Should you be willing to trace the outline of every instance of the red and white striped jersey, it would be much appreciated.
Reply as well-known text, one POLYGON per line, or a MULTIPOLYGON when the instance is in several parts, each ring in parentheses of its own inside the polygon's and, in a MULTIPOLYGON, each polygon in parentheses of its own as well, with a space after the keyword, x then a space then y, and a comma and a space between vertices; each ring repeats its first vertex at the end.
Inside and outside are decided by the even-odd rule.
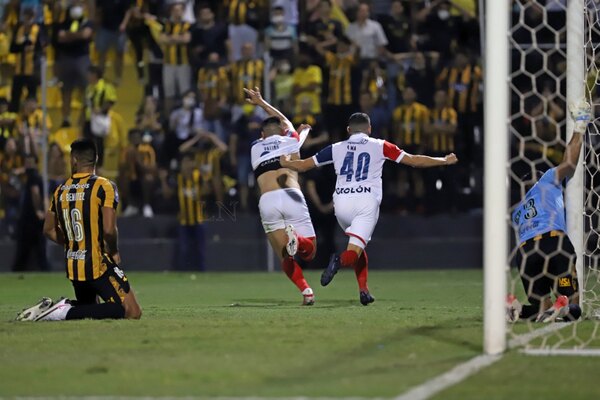
POLYGON ((399 163, 404 156, 404 152, 395 145, 384 140, 372 138, 362 132, 350 136, 348 140, 336 143, 321 150, 313 158, 316 165, 320 166, 333 163, 337 178, 334 196, 358 196, 366 194, 372 195, 380 202, 382 198, 382 175, 383 165, 386 159, 399 163))

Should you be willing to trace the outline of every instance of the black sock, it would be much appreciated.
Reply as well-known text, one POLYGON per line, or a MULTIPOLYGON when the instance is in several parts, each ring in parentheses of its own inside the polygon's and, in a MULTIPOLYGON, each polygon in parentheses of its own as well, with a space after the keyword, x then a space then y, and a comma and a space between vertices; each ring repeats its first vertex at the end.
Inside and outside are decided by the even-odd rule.
POLYGON ((540 308, 539 304, 537 305, 524 305, 522 306, 522 310, 520 314, 520 319, 534 319, 531 317, 536 317, 539 312, 540 308))
POLYGON ((112 303, 104 303, 100 304, 94 304, 74 306, 68 312, 66 316, 66 320, 91 319, 123 319, 125 315, 125 310, 120 304, 112 303))
POLYGON ((565 318, 563 319, 566 321, 574 321, 580 318, 582 312, 580 307, 576 304, 569 304, 569 312, 565 318))

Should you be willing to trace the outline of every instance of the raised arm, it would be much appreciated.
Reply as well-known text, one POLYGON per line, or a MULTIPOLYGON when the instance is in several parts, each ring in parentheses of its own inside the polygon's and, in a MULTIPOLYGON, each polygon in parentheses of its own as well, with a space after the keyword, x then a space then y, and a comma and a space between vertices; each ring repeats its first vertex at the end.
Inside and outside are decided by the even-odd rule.
POLYGON ((570 106, 570 113, 575 123, 574 124, 573 135, 565 150, 562 162, 556 167, 556 178, 559 182, 566 178, 570 178, 574 175, 580 155, 582 144, 582 135, 584 134, 591 117, 591 105, 582 99, 577 104, 570 106))
POLYGON ((444 157, 432 157, 424 155, 413 155, 408 153, 404 153, 404 155, 400 161, 402 164, 417 168, 425 168, 441 166, 452 165, 458 162, 457 156, 453 153, 449 154, 444 157))
POLYGON ((243 89, 248 96, 249 97, 245 100, 249 103, 261 107, 269 116, 278 117, 288 130, 292 130, 294 129, 292 124, 283 113, 263 99, 258 87, 255 87, 254 90, 246 88, 243 89))

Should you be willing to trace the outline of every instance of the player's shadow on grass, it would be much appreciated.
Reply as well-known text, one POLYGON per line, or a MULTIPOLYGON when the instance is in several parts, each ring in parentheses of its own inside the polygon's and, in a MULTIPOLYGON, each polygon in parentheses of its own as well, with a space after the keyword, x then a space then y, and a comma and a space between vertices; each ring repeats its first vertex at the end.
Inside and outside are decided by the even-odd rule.
MULTIPOLYGON (((232 302, 233 303, 225 307, 253 308, 274 308, 291 307, 296 308, 301 306, 299 301, 293 300, 267 299, 261 298, 263 299, 237 299, 232 302)), ((325 300, 327 301, 320 302, 314 307, 319 309, 328 308, 338 308, 355 306, 359 303, 355 300, 325 300)))

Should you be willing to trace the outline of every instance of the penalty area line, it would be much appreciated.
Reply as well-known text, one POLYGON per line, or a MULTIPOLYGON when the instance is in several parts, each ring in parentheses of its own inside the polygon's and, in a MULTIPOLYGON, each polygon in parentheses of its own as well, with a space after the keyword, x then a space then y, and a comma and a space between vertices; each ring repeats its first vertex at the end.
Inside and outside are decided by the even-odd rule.
MULTIPOLYGON (((412 388, 395 398, 394 400, 426 400, 448 388, 453 386, 500 360, 504 354, 494 355, 487 355, 483 354, 474 357, 456 366, 450 370, 427 381, 422 384, 412 388)), ((572 323, 558 323, 541 328, 529 333, 517 336, 508 342, 508 349, 524 346, 532 340, 536 338, 567 327, 572 323)))

